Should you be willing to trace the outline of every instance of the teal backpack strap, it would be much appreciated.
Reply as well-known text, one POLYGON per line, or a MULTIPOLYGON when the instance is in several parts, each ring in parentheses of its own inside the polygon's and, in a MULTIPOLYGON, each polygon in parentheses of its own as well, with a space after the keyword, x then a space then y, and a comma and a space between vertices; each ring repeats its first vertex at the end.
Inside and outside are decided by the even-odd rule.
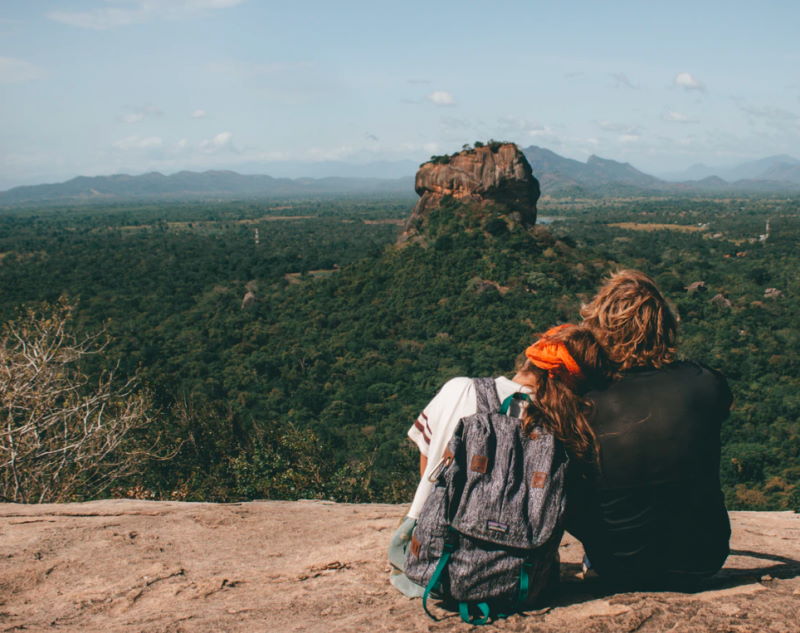
POLYGON ((528 561, 525 561, 522 566, 520 572, 519 591, 517 599, 518 606, 522 606, 527 599, 530 587, 530 571, 532 567, 532 563, 528 561))
MULTIPOLYGON (((492 616, 490 606, 486 602, 475 603, 459 602, 459 612, 462 619, 465 623, 476 625, 480 625, 487 624, 492 616), (469 612, 470 605, 474 605, 477 610, 480 611, 482 617, 472 617, 469 612)), ((531 569, 533 565, 531 562, 524 562, 520 571, 519 588, 515 606, 510 613, 497 613, 493 616, 498 619, 505 619, 512 613, 521 609, 527 599, 530 589, 531 569)))
POLYGON ((509 410, 510 406, 514 399, 519 399, 523 400, 527 402, 532 402, 528 394, 521 392, 516 392, 505 399, 502 404, 499 411, 500 415, 507 415, 509 410))
POLYGON ((456 548, 455 542, 444 542, 444 551, 430 579, 425 588, 422 599, 422 605, 425 612, 433 621, 438 621, 436 617, 431 614, 427 607, 427 601, 430 594, 436 587, 439 583, 440 577, 447 565, 452 554, 456 548))
MULTIPOLYGON (((459 612, 462 619, 465 623, 476 625, 480 625, 487 624, 492 616, 491 608, 487 602, 474 603, 459 602, 459 612), (482 617, 474 617, 470 615, 469 610, 472 605, 480 612, 482 617)), ((509 613, 498 612, 493 615, 497 619, 506 619, 510 614, 521 610, 528 596, 530 588, 531 570, 533 564, 530 562, 524 562, 520 570, 519 587, 518 594, 515 605, 509 613)))
POLYGON ((459 612, 462 619, 465 623, 476 625, 483 625, 488 623, 490 619, 491 610, 488 604, 484 602, 473 603, 461 602, 459 604, 459 612), (472 604, 481 612, 481 617, 474 617, 469 614, 469 605, 472 604))

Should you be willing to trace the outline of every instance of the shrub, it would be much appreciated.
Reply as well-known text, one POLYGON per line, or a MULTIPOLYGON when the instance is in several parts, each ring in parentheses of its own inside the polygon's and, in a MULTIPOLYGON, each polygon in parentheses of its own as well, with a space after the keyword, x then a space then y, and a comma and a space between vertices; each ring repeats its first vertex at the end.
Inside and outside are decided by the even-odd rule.
POLYGON ((63 300, 56 305, 28 311, 19 319, 5 324, 0 342, 0 415, 2 422, 0 433, 0 498, 12 502, 61 502, 102 495, 121 478, 134 473, 149 456, 147 451, 137 450, 132 440, 133 431, 145 427, 150 421, 150 400, 148 394, 137 390, 134 378, 117 387, 113 372, 102 372, 96 382, 91 382, 81 367, 81 360, 90 355, 99 354, 105 348, 98 335, 77 339, 68 330, 73 308, 63 300))

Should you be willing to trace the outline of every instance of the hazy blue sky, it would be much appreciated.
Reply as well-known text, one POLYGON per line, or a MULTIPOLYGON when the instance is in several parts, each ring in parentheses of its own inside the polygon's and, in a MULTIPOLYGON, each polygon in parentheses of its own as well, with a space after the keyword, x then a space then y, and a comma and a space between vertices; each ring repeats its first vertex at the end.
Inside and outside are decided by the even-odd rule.
POLYGON ((800 154, 800 2, 677 1, 665 2, 405 0, 401 1, 139 0, 1 0, 0 13, 0 188, 75 176, 156 170, 169 173, 183 169, 230 168, 267 174, 287 161, 423 160, 433 153, 456 151, 463 143, 491 137, 542 146, 582 161, 593 153, 657 173, 686 167, 693 163, 727 164, 778 153, 800 154))

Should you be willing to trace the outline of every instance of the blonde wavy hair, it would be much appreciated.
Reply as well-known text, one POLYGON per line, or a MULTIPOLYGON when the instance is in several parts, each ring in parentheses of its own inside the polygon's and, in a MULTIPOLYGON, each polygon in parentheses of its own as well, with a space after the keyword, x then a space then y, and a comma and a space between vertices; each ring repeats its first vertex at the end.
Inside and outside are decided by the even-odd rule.
POLYGON ((669 304, 653 280, 642 272, 635 270, 621 270, 611 275, 592 300, 581 308, 584 326, 589 328, 604 348, 611 362, 615 364, 618 372, 635 367, 649 366, 659 368, 676 360, 677 319, 669 304))

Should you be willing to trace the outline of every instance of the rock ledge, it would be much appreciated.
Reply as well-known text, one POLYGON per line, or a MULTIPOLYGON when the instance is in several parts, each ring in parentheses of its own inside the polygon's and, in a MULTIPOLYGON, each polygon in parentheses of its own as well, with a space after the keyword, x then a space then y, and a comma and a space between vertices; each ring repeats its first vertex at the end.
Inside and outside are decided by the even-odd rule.
MULTIPOLYGON (((388 584, 384 547, 406 508, 392 505, 353 505, 316 501, 221 504, 115 500, 75 504, 30 506, 0 503, 0 631, 47 631, 156 633, 290 631, 329 633, 333 631, 467 631, 456 615, 437 609, 443 620, 435 624, 424 615, 418 601, 405 599, 388 584)), ((589 633, 638 631, 784 633, 797 631, 796 612, 800 602, 800 514, 737 512, 732 513, 734 552, 722 571, 696 593, 607 593, 597 580, 579 581, 576 577, 582 554, 581 546, 568 536, 561 545, 562 592, 557 602, 535 613, 513 616, 481 630, 589 633)))

